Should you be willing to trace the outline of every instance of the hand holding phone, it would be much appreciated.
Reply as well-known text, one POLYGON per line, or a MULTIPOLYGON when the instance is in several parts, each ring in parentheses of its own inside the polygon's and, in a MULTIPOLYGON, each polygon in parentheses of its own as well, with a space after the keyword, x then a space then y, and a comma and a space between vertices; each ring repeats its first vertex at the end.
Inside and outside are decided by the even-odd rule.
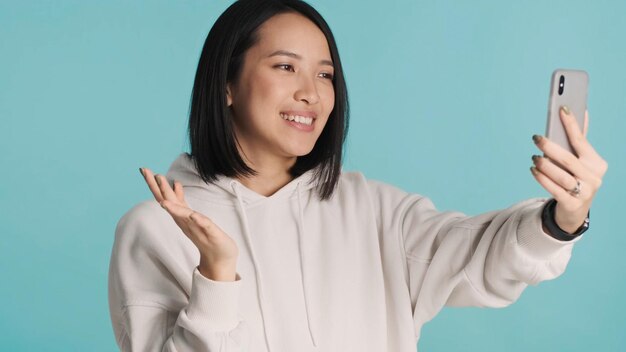
POLYGON ((548 111, 548 118, 546 130, 546 139, 539 136, 533 136, 536 145, 544 154, 544 158, 533 156, 534 167, 529 168, 535 178, 552 196, 556 201, 553 217, 556 224, 560 229, 570 234, 578 232, 589 212, 593 198, 602 183, 602 179, 608 168, 608 164, 595 150, 586 138, 586 130, 588 126, 588 117, 586 110, 588 75, 584 71, 574 70, 555 70, 552 76, 552 83, 548 111), (560 110, 562 106, 567 106, 569 111, 563 111, 563 119, 560 110), (570 143, 569 137, 571 137, 574 145, 570 143), (587 127, 584 126, 587 119, 587 127), (561 164, 567 164, 566 168, 561 164))

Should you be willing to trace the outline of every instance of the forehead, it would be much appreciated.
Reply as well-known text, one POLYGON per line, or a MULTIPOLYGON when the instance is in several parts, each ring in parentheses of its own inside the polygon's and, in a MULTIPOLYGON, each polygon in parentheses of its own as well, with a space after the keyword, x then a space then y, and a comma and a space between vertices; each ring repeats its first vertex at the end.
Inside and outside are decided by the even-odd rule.
POLYGON ((259 37, 256 46, 262 56, 279 49, 285 49, 298 52, 303 55, 322 56, 329 59, 330 53, 325 35, 312 21, 302 15, 295 13, 284 13, 273 16, 260 26, 258 32, 259 37))

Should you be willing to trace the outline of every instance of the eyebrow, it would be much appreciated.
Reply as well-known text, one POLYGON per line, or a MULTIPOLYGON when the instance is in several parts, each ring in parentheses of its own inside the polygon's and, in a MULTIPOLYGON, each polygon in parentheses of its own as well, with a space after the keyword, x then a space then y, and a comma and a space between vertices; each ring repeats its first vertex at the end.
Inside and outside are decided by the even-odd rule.
MULTIPOLYGON (((278 56, 286 56, 301 60, 302 58, 301 56, 295 53, 284 50, 278 50, 267 56, 269 57, 278 56)), ((330 66, 334 68, 333 62, 329 60, 320 60, 318 64, 330 66)))

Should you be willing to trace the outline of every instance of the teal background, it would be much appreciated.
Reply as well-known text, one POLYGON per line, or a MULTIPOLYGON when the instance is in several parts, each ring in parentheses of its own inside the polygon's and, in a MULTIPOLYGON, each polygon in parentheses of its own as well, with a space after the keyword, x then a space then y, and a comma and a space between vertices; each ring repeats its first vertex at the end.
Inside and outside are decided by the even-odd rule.
MULTIPOLYGON (((622 351, 626 343, 625 264, 621 254, 625 248, 624 217, 626 82, 626 1, 402 1, 318 0, 310 2, 325 16, 336 36, 348 81, 352 113, 344 167, 430 197, 441 210, 460 210, 470 215, 500 209, 527 198, 550 196, 530 175, 531 155, 538 152, 530 136, 544 133, 551 71, 556 68, 580 68, 589 72, 590 141, 610 167, 591 209, 591 228, 576 246, 567 270, 560 278, 527 289, 518 301, 506 309, 448 308, 424 327, 419 351, 622 351)), ((132 205, 152 197, 137 170, 142 165, 164 173, 174 158, 188 147, 185 133, 191 88, 200 52, 210 26, 231 1, 64 1, 0 1, 0 252, 1 299, 0 346, 4 351, 116 351, 107 305, 107 273, 116 222, 132 205)))

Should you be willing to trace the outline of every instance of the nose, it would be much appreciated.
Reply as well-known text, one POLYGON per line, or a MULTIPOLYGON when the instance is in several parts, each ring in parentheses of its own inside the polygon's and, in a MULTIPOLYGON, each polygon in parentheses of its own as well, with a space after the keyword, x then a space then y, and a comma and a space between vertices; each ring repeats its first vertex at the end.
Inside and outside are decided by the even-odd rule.
POLYGON ((301 77, 298 81, 298 88, 294 94, 294 98, 298 101, 303 101, 310 105, 318 103, 320 98, 314 80, 308 77, 301 77))

